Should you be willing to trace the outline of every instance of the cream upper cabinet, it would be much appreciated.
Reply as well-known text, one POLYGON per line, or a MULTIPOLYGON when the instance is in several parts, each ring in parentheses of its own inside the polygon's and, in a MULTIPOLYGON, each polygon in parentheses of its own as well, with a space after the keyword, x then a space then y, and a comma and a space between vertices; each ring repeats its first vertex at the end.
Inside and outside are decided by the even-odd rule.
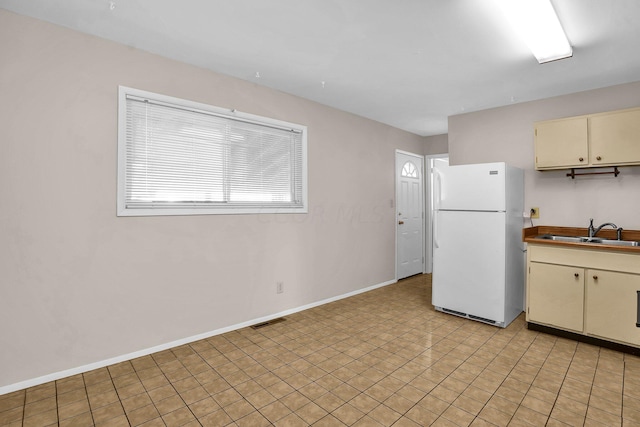
POLYGON ((590 164, 598 166, 608 165, 613 166, 632 163, 637 164, 640 159, 640 109, 596 115, 589 119, 590 153, 590 164))
POLYGON ((531 262, 529 268, 528 307, 527 320, 577 332, 583 332, 584 273, 584 269, 568 266, 531 262))
POLYGON ((535 163, 536 169, 549 169, 568 168, 584 166, 588 165, 589 154, 587 141, 588 139, 588 122, 586 117, 578 117, 576 118, 554 120, 536 123, 535 128, 535 163))
POLYGON ((537 170, 554 169, 564 169, 586 167, 633 165, 640 165, 640 108, 545 121, 535 123, 535 166, 537 170))
POLYGON ((640 328, 636 326, 638 311, 638 304, 637 291, 640 291, 640 275, 590 269, 586 271, 586 325, 585 332, 590 335, 638 346, 640 345, 640 328))

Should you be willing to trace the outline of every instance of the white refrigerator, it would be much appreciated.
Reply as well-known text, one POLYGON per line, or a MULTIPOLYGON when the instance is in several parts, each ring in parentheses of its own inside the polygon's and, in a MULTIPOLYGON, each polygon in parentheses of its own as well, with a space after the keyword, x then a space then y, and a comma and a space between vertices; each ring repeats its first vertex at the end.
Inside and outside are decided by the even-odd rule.
POLYGON ((523 223, 524 187, 523 170, 501 163, 487 163, 455 166, 440 165, 434 169, 433 182, 434 209, 433 226, 433 250, 432 303, 437 310, 505 328, 524 310, 524 247, 521 236, 523 223))

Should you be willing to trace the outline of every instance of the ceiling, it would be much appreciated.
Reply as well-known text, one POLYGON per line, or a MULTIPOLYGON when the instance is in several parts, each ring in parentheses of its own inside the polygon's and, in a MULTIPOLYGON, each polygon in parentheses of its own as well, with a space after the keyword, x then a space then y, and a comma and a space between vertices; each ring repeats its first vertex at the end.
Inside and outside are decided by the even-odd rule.
POLYGON ((495 0, 194 0, 0 0, 0 7, 221 73, 233 76, 305 98, 425 136, 447 133, 447 117, 451 115, 640 80, 640 0, 552 0, 574 50, 572 58, 540 65, 500 15, 495 0))

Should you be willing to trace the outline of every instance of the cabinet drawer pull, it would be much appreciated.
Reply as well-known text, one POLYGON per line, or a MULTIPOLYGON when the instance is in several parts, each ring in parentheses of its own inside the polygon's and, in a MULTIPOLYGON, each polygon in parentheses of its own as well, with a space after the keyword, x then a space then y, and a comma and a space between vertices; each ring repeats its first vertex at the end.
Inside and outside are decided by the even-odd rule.
POLYGON ((596 275, 594 275, 593 278, 594 280, 598 280, 598 276, 596 275))
POLYGON ((603 159, 602 158, 601 156, 597 156, 596 159, 597 160, 599 161, 603 159))
POLYGON ((579 273, 574 273, 574 277, 578 278, 579 277, 579 273))
POLYGON ((585 161, 584 160, 583 157, 580 157, 579 160, 581 162, 585 161))
POLYGON ((640 329, 640 291, 636 291, 637 293, 637 318, 636 327, 639 327, 640 329))

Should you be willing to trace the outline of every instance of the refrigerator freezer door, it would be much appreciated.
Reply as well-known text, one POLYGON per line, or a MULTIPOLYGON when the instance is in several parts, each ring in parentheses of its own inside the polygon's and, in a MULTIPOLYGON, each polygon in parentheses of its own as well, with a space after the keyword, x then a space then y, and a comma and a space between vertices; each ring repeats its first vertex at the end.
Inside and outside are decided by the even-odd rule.
POLYGON ((505 191, 506 163, 486 163, 481 164, 450 166, 440 166, 434 170, 435 196, 435 210, 506 211, 505 191))
POLYGON ((505 227, 506 213, 500 212, 438 211, 436 215, 436 229, 434 233, 434 255, 432 285, 432 302, 434 306, 501 323, 505 321, 505 227))

